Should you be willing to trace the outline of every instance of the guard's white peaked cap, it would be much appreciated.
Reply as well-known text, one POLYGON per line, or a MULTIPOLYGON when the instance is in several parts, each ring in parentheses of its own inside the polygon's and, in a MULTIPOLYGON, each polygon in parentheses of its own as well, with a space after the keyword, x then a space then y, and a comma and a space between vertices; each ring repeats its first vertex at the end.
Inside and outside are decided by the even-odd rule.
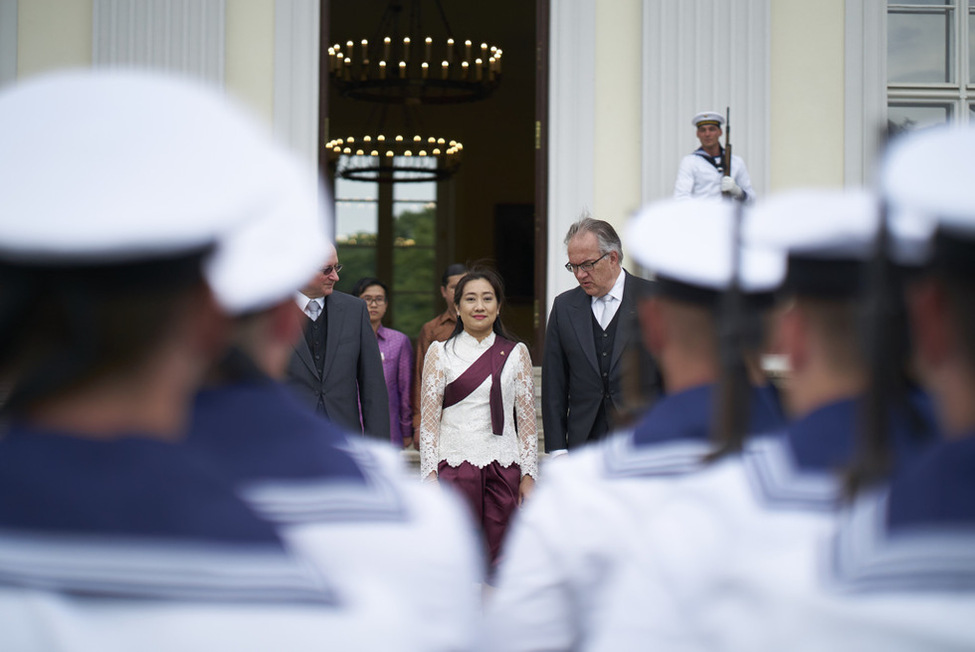
MULTIPOLYGON (((735 209, 731 202, 714 199, 669 199, 646 206, 627 225, 625 242, 633 258, 644 267, 659 275, 708 290, 723 291, 730 287, 733 277, 735 209)), ((785 271, 785 257, 781 251, 745 247, 741 251, 740 283, 743 291, 751 293, 773 291, 782 282, 785 271)))
POLYGON ((705 111, 695 115, 692 120, 692 124, 696 127, 703 122, 716 122, 719 127, 724 125, 725 121, 724 116, 719 113, 712 111, 705 111))
POLYGON ((24 263, 72 264, 122 262, 165 256, 209 245, 230 229, 279 209, 282 198, 282 180, 290 174, 266 128, 218 92, 199 83, 157 73, 115 70, 61 72, 29 80, 0 91, 0 251, 1 258, 24 263))
POLYGON ((796 189, 771 195, 751 208, 744 221, 743 236, 748 245, 785 250, 790 253, 825 259, 836 258, 862 260, 869 258, 874 252, 878 229, 880 212, 879 199, 873 194, 861 189, 846 190, 838 189, 796 189))
POLYGON ((881 165, 880 186, 883 195, 888 203, 892 237, 900 258, 919 263, 927 254, 931 236, 937 227, 942 226, 958 231, 975 234, 975 161, 972 154, 975 149, 975 128, 942 126, 917 131, 903 136, 892 143, 881 165))

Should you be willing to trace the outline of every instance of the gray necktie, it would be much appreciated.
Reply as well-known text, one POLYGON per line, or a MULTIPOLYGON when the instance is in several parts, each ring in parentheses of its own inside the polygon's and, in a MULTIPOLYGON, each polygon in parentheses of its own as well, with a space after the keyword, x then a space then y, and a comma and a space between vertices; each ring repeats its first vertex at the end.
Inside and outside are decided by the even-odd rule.
POLYGON ((310 300, 305 308, 305 312, 313 321, 317 320, 317 319, 321 312, 321 307, 318 302, 314 300, 310 300))

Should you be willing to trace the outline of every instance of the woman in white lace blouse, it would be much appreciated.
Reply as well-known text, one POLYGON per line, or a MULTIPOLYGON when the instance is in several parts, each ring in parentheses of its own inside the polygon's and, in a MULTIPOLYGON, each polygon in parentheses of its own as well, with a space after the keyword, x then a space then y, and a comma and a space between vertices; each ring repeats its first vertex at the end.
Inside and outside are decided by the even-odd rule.
POLYGON ((444 343, 434 342, 426 354, 422 375, 420 435, 421 478, 447 482, 462 492, 484 534, 492 568, 497 560, 505 530, 514 510, 532 490, 538 469, 534 387, 531 359, 527 347, 508 336, 499 317, 503 302, 503 287, 500 277, 489 268, 469 271, 457 285, 453 299, 457 309, 458 321, 453 335, 444 343))

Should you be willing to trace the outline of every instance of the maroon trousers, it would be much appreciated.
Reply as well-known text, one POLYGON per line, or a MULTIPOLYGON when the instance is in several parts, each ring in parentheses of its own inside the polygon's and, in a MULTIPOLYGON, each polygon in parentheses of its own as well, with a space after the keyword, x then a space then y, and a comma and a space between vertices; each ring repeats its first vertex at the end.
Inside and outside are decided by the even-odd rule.
POLYGON ((438 466, 438 478, 459 490, 471 509, 475 522, 479 524, 486 541, 489 565, 492 569, 497 562, 505 532, 513 512, 517 508, 521 475, 520 468, 516 463, 504 468, 496 460, 482 469, 467 462, 463 462, 457 467, 449 466, 446 461, 441 461, 438 466))

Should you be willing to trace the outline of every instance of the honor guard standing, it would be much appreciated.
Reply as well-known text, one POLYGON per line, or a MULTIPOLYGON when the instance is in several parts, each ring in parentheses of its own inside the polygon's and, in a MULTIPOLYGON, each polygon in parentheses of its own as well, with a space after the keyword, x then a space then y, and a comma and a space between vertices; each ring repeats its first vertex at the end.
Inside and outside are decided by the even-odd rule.
MULTIPOLYGON (((612 614, 631 556, 630 547, 640 548, 644 519, 661 507, 669 477, 702 467, 714 452, 735 445, 710 439, 722 372, 717 311, 724 292, 736 282, 747 297, 767 295, 779 286, 784 270, 784 258, 773 252, 745 252, 741 275, 735 271, 736 208, 730 203, 717 200, 669 200, 646 208, 629 225, 627 237, 636 260, 656 275, 655 293, 639 302, 640 323, 647 346, 658 360, 667 392, 632 430, 617 433, 599 446, 576 453, 551 466, 539 488, 514 525, 495 592, 489 597, 487 635, 492 649, 519 650, 560 649, 589 649, 612 614)), ((784 424, 777 404, 766 388, 745 386, 744 399, 750 413, 750 431, 775 430, 784 424)), ((616 649, 644 649, 655 642, 650 638, 616 649)), ((637 603, 625 608, 642 610, 637 603)))
POLYGON ((292 209, 301 189, 283 152, 257 123, 217 94, 188 82, 140 72, 62 72, 6 88, 0 97, 0 307, 0 372, 11 387, 0 454, 0 647, 5 650, 310 650, 324 647, 388 649, 389 635, 376 627, 377 613, 393 618, 403 602, 390 601, 365 611, 343 598, 343 590, 244 502, 222 473, 183 444, 192 396, 225 342, 226 321, 204 280, 204 267, 214 247, 236 230, 292 209))
POLYGON ((696 129, 696 134, 701 146, 681 160, 674 190, 674 198, 701 197, 717 198, 723 195, 742 201, 753 201, 755 195, 745 163, 738 155, 732 155, 730 146, 722 147, 720 141, 726 120, 720 113, 708 111, 695 115, 692 122, 696 129))
POLYGON ((316 198, 314 177, 303 179, 305 192, 268 220, 250 225, 217 247, 207 275, 216 297, 226 311, 235 317, 231 351, 215 369, 214 380, 196 398, 187 446, 225 473, 251 508, 274 525, 284 540, 324 572, 347 611, 371 618, 371 631, 348 648, 430 651, 471 649, 481 603, 475 585, 481 580, 479 546, 469 514, 453 496, 407 476, 397 451, 388 445, 348 434, 299 400, 281 382, 294 341, 301 336, 302 315, 295 309, 293 294, 319 266, 329 248, 325 225, 332 222, 318 207, 327 203, 316 198), (426 619, 430 613, 438 616, 434 623, 426 619))

